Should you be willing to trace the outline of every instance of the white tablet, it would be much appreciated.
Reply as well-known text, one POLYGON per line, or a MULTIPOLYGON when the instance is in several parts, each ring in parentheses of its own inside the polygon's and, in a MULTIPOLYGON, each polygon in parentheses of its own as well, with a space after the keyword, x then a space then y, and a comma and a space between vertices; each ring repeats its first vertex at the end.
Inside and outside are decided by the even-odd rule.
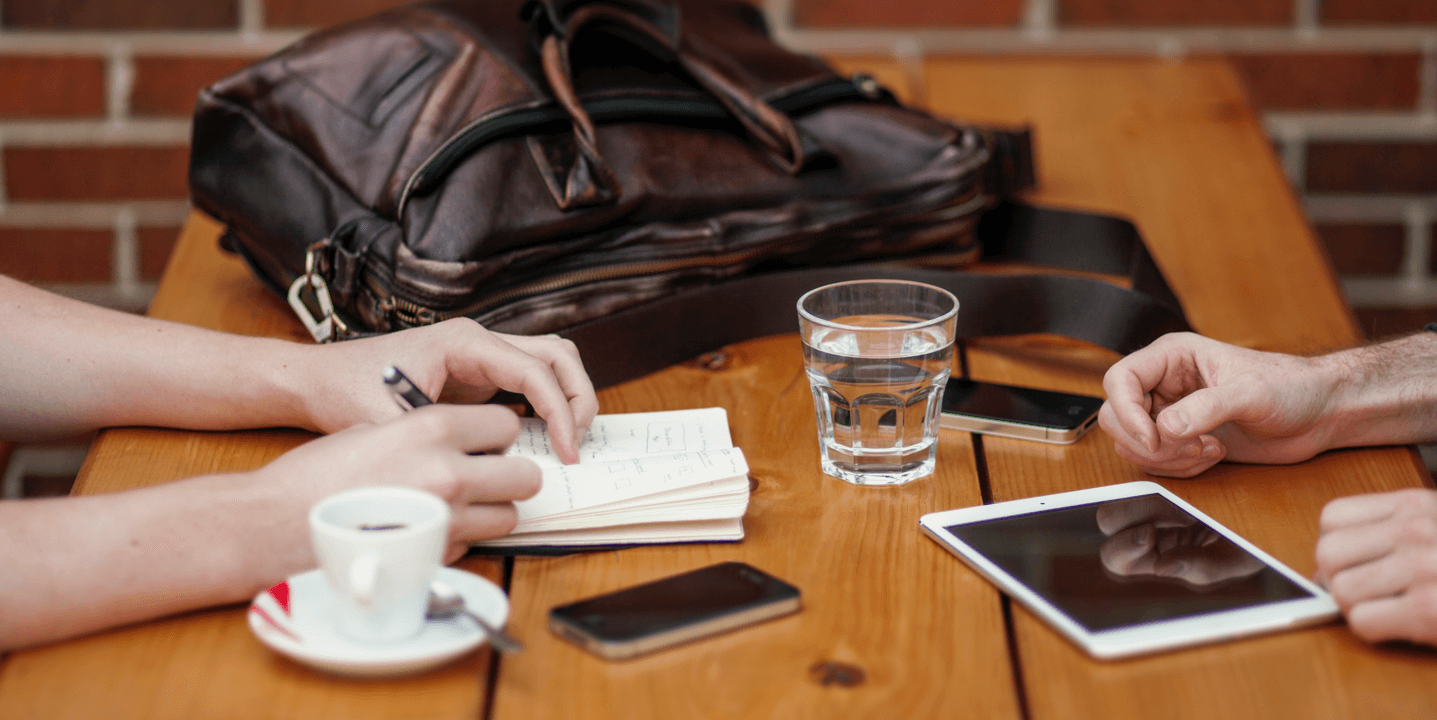
POLYGON ((1111 659, 1324 622, 1340 614, 1337 605, 1326 592, 1154 482, 1131 483, 928 514, 921 518, 921 527, 930 536, 1096 658, 1111 659))

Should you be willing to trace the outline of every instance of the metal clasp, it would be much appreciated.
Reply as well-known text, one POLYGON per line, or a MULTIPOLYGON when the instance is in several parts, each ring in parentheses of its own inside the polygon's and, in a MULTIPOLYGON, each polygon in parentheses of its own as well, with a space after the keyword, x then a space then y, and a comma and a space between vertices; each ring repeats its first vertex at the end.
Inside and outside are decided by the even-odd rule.
POLYGON ((311 244, 306 253, 305 273, 297 278, 290 286, 288 294, 288 303, 317 343, 326 343, 336 339, 337 333, 347 334, 350 330, 334 313, 331 296, 326 282, 318 270, 317 253, 329 244, 329 239, 311 244), (303 291, 307 285, 312 291, 313 297, 321 317, 318 321, 303 298, 303 291))

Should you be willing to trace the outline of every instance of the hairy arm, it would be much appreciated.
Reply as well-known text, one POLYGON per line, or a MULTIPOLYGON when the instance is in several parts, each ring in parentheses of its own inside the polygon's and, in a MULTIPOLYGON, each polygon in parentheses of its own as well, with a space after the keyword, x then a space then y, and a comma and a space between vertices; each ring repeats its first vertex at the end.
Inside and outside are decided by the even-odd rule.
POLYGON ((1324 450, 1340 447, 1416 442, 1437 437, 1437 333, 1426 332, 1385 343, 1311 358, 1249 350, 1188 333, 1170 335, 1116 363, 1103 381, 1108 398, 1100 414, 1100 424, 1114 440, 1118 453, 1156 474, 1188 478, 1224 459, 1256 463, 1287 463, 1305 460, 1324 450))

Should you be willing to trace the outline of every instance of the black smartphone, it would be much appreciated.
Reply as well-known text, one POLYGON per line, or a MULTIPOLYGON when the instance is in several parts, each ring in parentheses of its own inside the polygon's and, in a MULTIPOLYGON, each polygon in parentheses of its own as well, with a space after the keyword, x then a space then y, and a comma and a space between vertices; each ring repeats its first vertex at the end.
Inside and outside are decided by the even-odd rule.
POLYGON ((798 611, 801 605, 798 588, 742 562, 726 562, 550 609, 549 618, 551 631, 609 660, 626 659, 798 611))
POLYGON ((1095 424, 1103 399, 1097 397, 954 378, 948 381, 944 394, 939 426, 977 433, 1063 444, 1074 443, 1095 424))

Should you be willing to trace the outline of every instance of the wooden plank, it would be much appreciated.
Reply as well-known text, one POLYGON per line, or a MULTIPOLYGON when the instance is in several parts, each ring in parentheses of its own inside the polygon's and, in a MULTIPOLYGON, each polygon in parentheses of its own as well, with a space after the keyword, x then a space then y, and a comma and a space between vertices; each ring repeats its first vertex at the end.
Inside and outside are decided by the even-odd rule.
POLYGON ((747 537, 741 543, 639 548, 619 552, 516 561, 512 597, 522 626, 540 627, 550 606, 726 560, 747 561, 799 586, 805 606, 799 614, 724 636, 623 663, 607 663, 549 634, 531 634, 531 652, 505 659, 496 694, 495 719, 770 717, 1015 717, 1018 711, 1007 658, 1001 611, 995 591, 963 568, 917 529, 922 512, 981 503, 970 441, 965 433, 946 434, 940 445, 937 475, 900 488, 853 487, 820 473, 812 404, 795 335, 743 343, 724 350, 721 370, 681 366, 600 394, 604 413, 714 406, 726 407, 735 442, 749 457, 755 488, 745 522, 747 537), (824 685, 824 664, 858 669, 864 678, 857 686, 824 685))
MULTIPOLYGON (((479 717, 485 705, 491 653, 483 650, 436 671, 411 678, 366 683, 322 675, 268 651, 249 632, 243 604, 198 611, 13 654, 0 669, 0 718, 133 718, 143 720, 231 717, 314 718, 479 717)), ((201 433, 154 429, 128 428, 104 431, 95 442, 75 486, 79 495, 118 491, 209 473, 255 469, 314 435, 294 430, 266 430, 232 433, 201 433)), ((151 309, 151 315, 237 333, 308 339, 282 303, 257 283, 238 259, 221 254, 216 245, 219 225, 195 213, 188 220, 151 309)), ((458 566, 500 582, 502 566, 493 559, 465 559, 458 566)), ((540 633, 543 627, 512 626, 521 638, 540 633)))
MULTIPOLYGON (((928 96, 936 109, 993 122, 1034 122, 1043 180, 1036 201, 1117 212, 1135 219, 1197 328, 1209 336, 1252 347, 1290 351, 1311 351, 1353 344, 1360 336, 1327 264, 1258 127, 1244 109, 1240 88, 1225 67, 1211 62, 1161 63, 1119 60, 951 60, 930 63, 928 96)), ((1155 717, 1235 717, 1392 718, 1431 715, 1437 708, 1437 656, 1367 647, 1338 625, 1112 663, 1094 662, 1021 607, 1014 614, 1014 629, 1031 718, 1155 717)), ((1195 480, 1162 483, 1304 574, 1313 572, 1318 512, 1328 500, 1343 495, 1421 485, 1427 474, 1407 447, 1333 452, 1291 467, 1221 465, 1195 480)), ((994 501, 1150 478, 1114 453, 1108 436, 1096 432, 1071 447, 1051 447, 1000 438, 984 438, 983 449, 994 501)), ((975 378, 1102 395, 1101 376, 1117 355, 1049 337, 974 342, 967 357, 975 378)))

